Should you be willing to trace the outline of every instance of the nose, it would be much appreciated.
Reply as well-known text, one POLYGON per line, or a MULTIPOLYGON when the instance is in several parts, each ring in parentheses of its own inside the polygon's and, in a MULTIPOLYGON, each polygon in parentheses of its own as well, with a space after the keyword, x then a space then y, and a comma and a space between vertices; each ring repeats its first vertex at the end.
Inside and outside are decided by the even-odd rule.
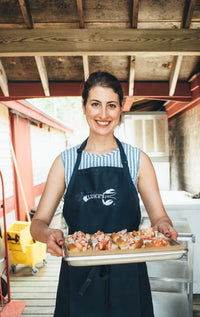
POLYGON ((103 119, 107 117, 107 107, 104 105, 102 105, 100 113, 101 118, 103 119))

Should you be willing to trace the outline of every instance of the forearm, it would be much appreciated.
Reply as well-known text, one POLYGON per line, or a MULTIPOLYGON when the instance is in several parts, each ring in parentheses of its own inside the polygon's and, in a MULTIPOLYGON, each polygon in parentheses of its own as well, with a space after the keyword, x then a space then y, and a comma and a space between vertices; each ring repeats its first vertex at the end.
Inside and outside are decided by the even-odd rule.
POLYGON ((163 216, 161 217, 155 221, 151 223, 154 228, 155 226, 156 230, 160 225, 164 223, 168 224, 173 227, 173 225, 171 219, 167 216, 163 216))
POLYGON ((63 256, 63 251, 62 247, 64 243, 64 241, 63 232, 59 229, 57 229, 49 228, 48 224, 43 221, 39 219, 33 219, 31 225, 31 233, 34 239, 36 240, 47 244, 47 252, 51 254, 52 255, 59 256, 63 256))
POLYGON ((47 242, 52 231, 53 230, 49 228, 48 224, 47 224, 43 221, 39 219, 33 219, 31 223, 31 227, 30 228, 32 237, 36 240, 44 243, 48 243, 47 242))

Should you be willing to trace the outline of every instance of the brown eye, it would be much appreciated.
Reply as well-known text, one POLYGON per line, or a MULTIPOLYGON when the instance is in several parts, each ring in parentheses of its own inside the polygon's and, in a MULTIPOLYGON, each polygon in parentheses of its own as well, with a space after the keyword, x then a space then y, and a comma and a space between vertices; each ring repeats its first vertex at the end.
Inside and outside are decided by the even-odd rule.
POLYGON ((95 102, 94 101, 91 105, 93 106, 91 107, 98 107, 99 105, 99 103, 95 102))
POLYGON ((116 104, 112 103, 108 105, 110 109, 114 109, 118 106, 116 104))

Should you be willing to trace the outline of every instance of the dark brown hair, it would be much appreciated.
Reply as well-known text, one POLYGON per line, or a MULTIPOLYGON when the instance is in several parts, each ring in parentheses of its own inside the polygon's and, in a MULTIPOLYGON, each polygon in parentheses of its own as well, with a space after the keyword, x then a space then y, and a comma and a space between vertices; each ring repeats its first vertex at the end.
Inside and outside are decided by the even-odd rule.
POLYGON ((114 92, 118 94, 119 97, 120 107, 122 107, 123 95, 123 91, 120 83, 118 79, 113 75, 107 72, 103 72, 97 71, 99 72, 95 72, 91 73, 84 85, 84 87, 82 93, 83 103, 84 107, 86 105, 90 89, 96 86, 106 87, 109 88, 113 89, 114 92))

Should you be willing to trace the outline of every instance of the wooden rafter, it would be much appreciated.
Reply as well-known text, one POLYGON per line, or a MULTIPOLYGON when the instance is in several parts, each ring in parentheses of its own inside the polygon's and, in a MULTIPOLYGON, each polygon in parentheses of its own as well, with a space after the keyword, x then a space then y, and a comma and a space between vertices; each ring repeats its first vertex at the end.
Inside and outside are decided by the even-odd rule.
POLYGON ((43 57, 39 56, 35 56, 35 59, 38 70, 42 84, 45 96, 50 96, 49 86, 48 77, 45 64, 44 59, 43 57))
POLYGON ((137 28, 138 23, 138 19, 139 5, 139 0, 132 0, 132 28, 137 28))
POLYGON ((0 86, 2 91, 4 95, 5 96, 9 96, 9 92, 8 85, 7 77, 2 63, 0 59, 0 86))
MULTIPOLYGON (((130 56, 129 61, 129 96, 132 96, 134 93, 134 88, 135 70, 135 56, 130 56)), ((132 28, 137 29, 138 21, 139 4, 139 0, 132 0, 132 17, 131 22, 132 28)))
POLYGON ((135 71, 135 58, 136 57, 132 56, 130 58, 129 66, 130 64, 129 69, 129 96, 132 96, 134 93, 134 87, 135 71))
POLYGON ((89 67, 88 56, 87 55, 83 55, 83 63, 84 77, 85 82, 89 76, 89 67))
POLYGON ((156 53, 157 56, 163 56, 167 54, 171 55, 200 56, 200 33, 198 29, 180 29, 182 30, 174 29, 165 30, 161 29, 157 30, 153 29, 116 29, 110 29, 106 30, 98 29, 80 29, 50 30, 46 29, 42 30, 35 29, 31 30, 1 30, 0 37, 0 56, 75 56, 81 56, 84 54, 98 56, 102 55, 119 56, 147 54, 156 53))
POLYGON ((174 94, 177 83, 180 70, 181 67, 182 57, 181 55, 177 56, 174 56, 172 66, 170 77, 169 84, 169 96, 172 96, 174 94))
MULTIPOLYGON (((128 82, 121 82, 123 88, 124 94, 129 100, 131 99, 132 101, 139 98, 153 99, 166 100, 172 100, 176 101, 187 102, 191 101, 191 93, 190 89, 191 83, 177 83, 175 92, 173 96, 169 96, 169 86, 167 82, 139 82, 135 81, 134 86, 134 96, 128 96, 128 82)), ((10 95, 9 100, 18 99, 35 98, 44 97, 44 93, 43 88, 41 83, 37 82, 25 82, 21 83, 17 82, 18 83, 10 83, 8 84, 10 95)), ((81 96, 82 92, 82 82, 49 82, 49 85, 52 97, 71 96, 81 96)), ((0 100, 4 100, 8 97, 4 97, 0 90, 0 100)))
POLYGON ((185 4, 184 9, 182 21, 182 28, 188 28, 190 27, 192 18, 196 0, 185 0, 185 4))
POLYGON ((18 0, 20 7, 25 23, 25 24, 27 27, 27 28, 31 29, 33 28, 33 24, 32 17, 30 10, 29 3, 27 0, 18 0))
POLYGON ((77 0, 77 7, 79 19, 79 26, 80 28, 84 28, 84 24, 83 9, 83 4, 82 0, 77 0))

